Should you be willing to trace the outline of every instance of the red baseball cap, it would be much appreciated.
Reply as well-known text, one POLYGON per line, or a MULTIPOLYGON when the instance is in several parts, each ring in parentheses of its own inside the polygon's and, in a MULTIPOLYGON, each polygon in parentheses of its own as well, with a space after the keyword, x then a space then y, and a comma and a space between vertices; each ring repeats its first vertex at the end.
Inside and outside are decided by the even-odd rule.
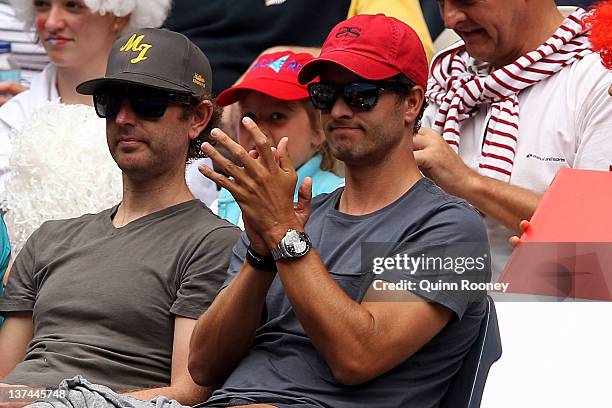
POLYGON ((255 63, 247 72, 240 84, 236 85, 225 90, 219 94, 216 100, 219 106, 227 106, 237 101, 241 98, 243 91, 256 91, 278 99, 288 101, 305 99, 309 97, 307 87, 298 82, 298 73, 303 66, 314 58, 311 54, 305 53, 295 53, 289 50, 285 51, 266 54, 259 57, 255 63))
POLYGON ((401 73, 425 89, 428 75, 428 64, 426 54, 422 42, 414 30, 404 23, 392 17, 388 17, 383 14, 371 15, 364 15, 355 16, 336 25, 325 40, 319 57, 306 64, 299 73, 299 81, 303 84, 310 82, 320 74, 321 67, 326 63, 332 63, 342 66, 360 77, 371 80, 382 80, 401 73))

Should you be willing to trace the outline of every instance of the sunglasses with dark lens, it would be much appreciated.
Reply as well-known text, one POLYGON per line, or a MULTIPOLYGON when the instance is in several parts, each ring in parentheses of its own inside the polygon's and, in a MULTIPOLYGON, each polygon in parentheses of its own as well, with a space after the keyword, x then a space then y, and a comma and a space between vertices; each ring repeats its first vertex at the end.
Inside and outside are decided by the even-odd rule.
POLYGON ((315 108, 322 110, 331 110, 341 93, 346 103, 352 108, 359 110, 368 110, 373 108, 378 101, 380 93, 386 90, 400 91, 405 90, 406 86, 396 81, 386 81, 380 82, 362 81, 341 85, 336 85, 320 82, 312 83, 308 85, 308 89, 311 101, 315 108))
POLYGON ((148 118, 159 118, 163 116, 169 104, 173 102, 185 105, 189 105, 192 101, 192 96, 185 94, 175 94, 165 91, 152 88, 128 86, 129 87, 108 87, 102 88, 96 91, 93 96, 95 109, 98 116, 102 118, 112 118, 116 117, 125 98, 127 98, 133 111, 140 116, 148 118))

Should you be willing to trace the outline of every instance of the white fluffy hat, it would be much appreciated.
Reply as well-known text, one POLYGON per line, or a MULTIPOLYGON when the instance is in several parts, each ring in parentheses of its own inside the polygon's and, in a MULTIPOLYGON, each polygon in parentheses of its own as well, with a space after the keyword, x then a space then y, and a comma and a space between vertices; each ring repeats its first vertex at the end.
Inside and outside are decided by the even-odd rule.
MULTIPOLYGON (((126 33, 142 28, 149 27, 154 28, 161 26, 168 14, 170 10, 172 0, 83 0, 86 6, 93 12, 97 12, 102 15, 109 13, 113 14, 119 17, 130 15, 129 21, 124 31, 126 33)), ((34 8, 32 0, 9 0, 15 11, 17 18, 25 22, 29 26, 33 26, 35 21, 34 8)))

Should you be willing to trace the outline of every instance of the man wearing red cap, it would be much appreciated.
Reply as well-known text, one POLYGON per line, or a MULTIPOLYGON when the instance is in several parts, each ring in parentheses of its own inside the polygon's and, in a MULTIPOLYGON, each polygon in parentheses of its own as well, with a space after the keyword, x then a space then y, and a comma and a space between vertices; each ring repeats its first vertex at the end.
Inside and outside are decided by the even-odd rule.
POLYGON ((208 168, 200 168, 204 174, 231 192, 241 206, 246 230, 235 249, 227 281, 211 307, 198 321, 190 346, 189 369, 198 384, 224 384, 204 406, 313 407, 376 407, 437 406, 478 332, 484 311, 483 291, 441 290, 458 284, 460 279, 484 283, 490 272, 487 265, 467 271, 441 265, 425 267, 433 243, 437 243, 449 262, 458 261, 448 249, 458 242, 479 242, 461 253, 461 259, 489 257, 484 226, 477 212, 464 202, 448 195, 419 173, 412 151, 412 140, 423 110, 427 65, 424 49, 414 31, 398 20, 380 15, 361 15, 336 25, 327 38, 319 57, 305 65, 298 76, 303 84, 320 76, 320 80, 309 84, 310 101, 319 109, 326 138, 334 155, 346 164, 346 186, 311 200, 309 178, 300 187, 298 205, 293 206, 293 192, 297 177, 288 153, 288 140, 284 137, 274 149, 252 119, 245 117, 242 124, 255 140, 255 149, 249 153, 219 129, 210 134, 244 165, 239 169, 206 142, 202 148, 231 178, 225 177, 208 168))

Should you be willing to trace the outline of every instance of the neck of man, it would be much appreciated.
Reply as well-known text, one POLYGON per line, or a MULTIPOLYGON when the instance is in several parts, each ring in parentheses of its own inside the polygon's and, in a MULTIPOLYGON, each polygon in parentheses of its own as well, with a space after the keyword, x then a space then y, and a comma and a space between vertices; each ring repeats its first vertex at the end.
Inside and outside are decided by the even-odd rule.
POLYGON ((82 95, 76 92, 76 87, 81 83, 93 79, 103 77, 105 74, 107 63, 107 59, 111 49, 98 53, 96 57, 78 66, 72 67, 57 67, 57 77, 56 84, 62 103, 69 104, 81 104, 93 106, 93 99, 91 95, 82 95))
POLYGON ((338 210, 349 215, 366 215, 381 209, 395 202, 407 192, 417 181, 423 177, 415 161, 412 146, 412 140, 411 136, 406 136, 401 143, 385 156, 385 159, 361 165, 352 165, 346 162, 345 171, 345 188, 341 197, 338 210))
POLYGON ((187 186, 185 180, 185 170, 183 165, 182 169, 177 169, 172 172, 167 172, 162 175, 157 176, 145 175, 136 175, 123 173, 123 199, 113 219, 113 225, 118 228, 122 227, 135 220, 163 209, 195 199, 193 195, 187 186))
POLYGON ((564 17, 559 10, 554 2, 542 1, 537 1, 533 3, 537 10, 528 10, 523 17, 523 23, 521 31, 527 35, 521 39, 521 43, 517 44, 516 51, 510 55, 497 61, 491 62, 493 68, 498 69, 512 63, 526 53, 536 50, 552 36, 560 26, 564 19, 564 17))

